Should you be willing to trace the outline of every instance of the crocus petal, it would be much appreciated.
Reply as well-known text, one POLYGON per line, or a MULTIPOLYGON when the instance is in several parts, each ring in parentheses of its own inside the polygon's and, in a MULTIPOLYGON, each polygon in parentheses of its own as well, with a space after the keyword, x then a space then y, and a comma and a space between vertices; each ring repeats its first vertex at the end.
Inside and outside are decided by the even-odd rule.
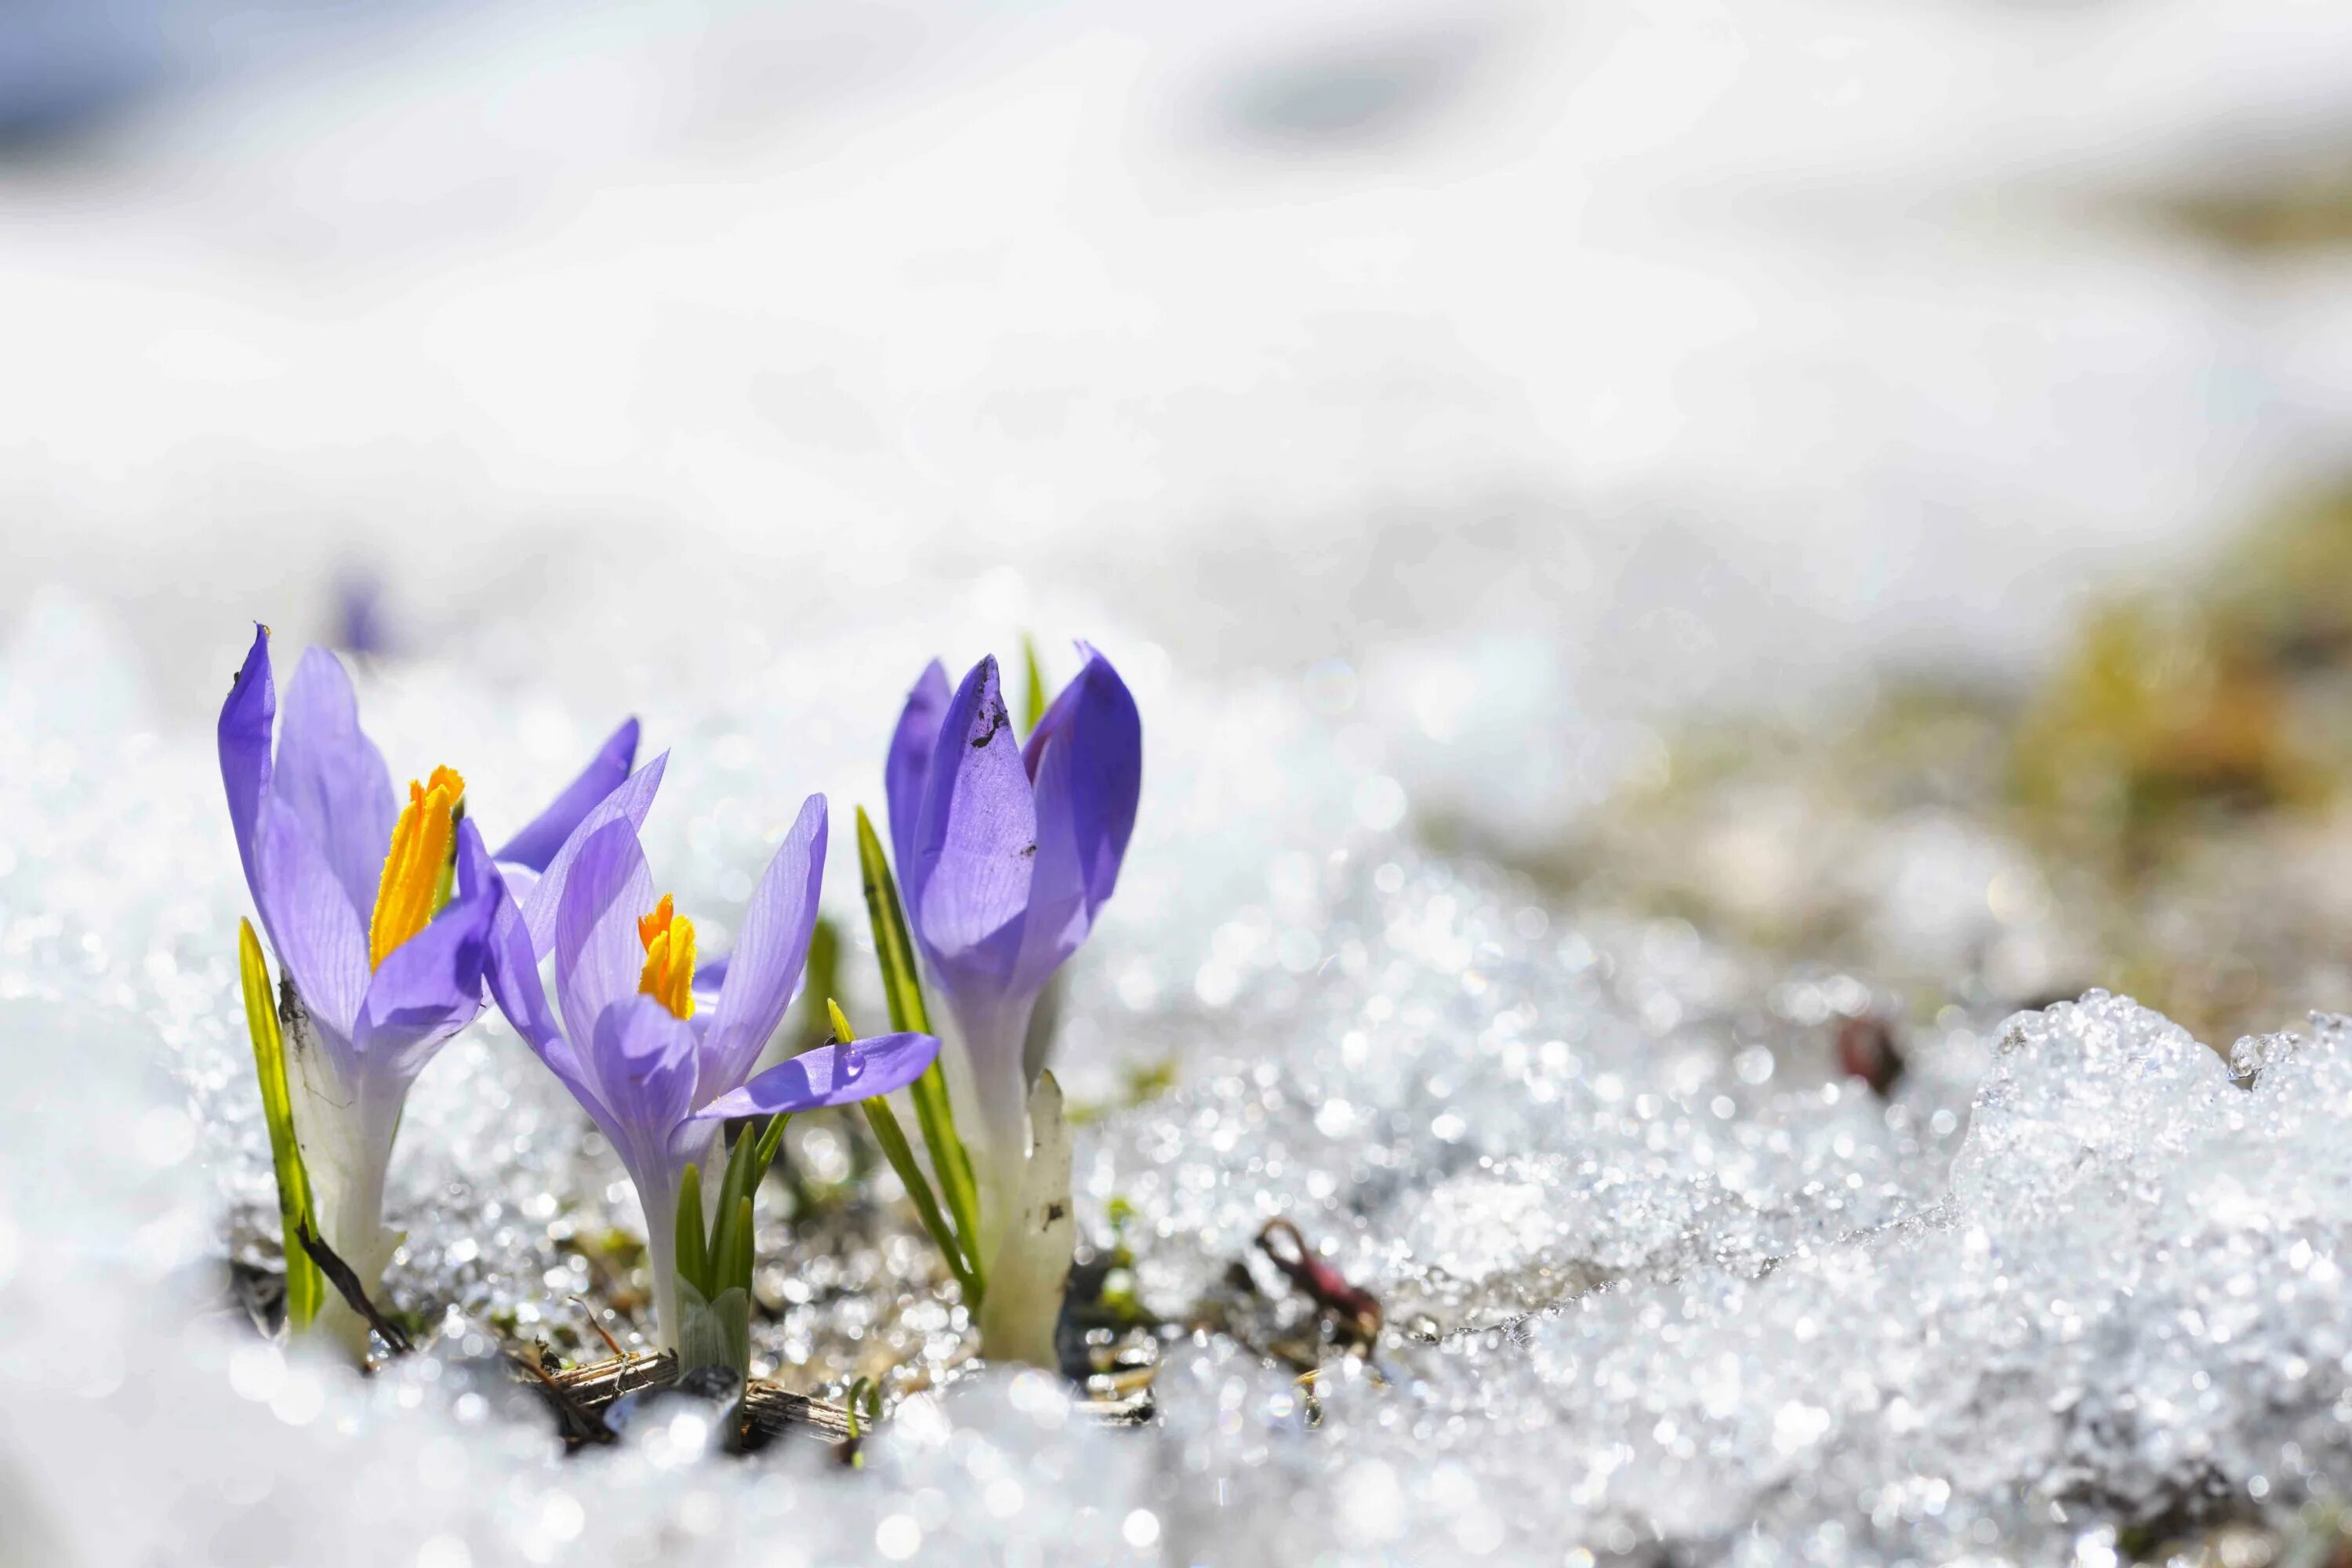
POLYGON ((515 901, 519 920, 521 903, 528 899, 541 879, 541 873, 530 867, 512 862, 494 861, 509 899, 515 901))
POLYGON ((1019 921, 1026 905, 1037 838, 1032 791, 1001 693, 995 659, 986 658, 964 679, 941 722, 940 744, 925 786, 924 803, 908 860, 917 889, 910 911, 918 936, 948 977, 984 984, 1008 984, 1020 937, 1019 921))
POLYGON ((616 1148, 642 1188, 651 1180, 657 1184, 669 1174, 671 1136, 690 1110, 697 1078, 697 1040, 692 1029, 654 997, 640 994, 625 997, 598 1016, 585 1063, 601 1086, 611 1122, 617 1129, 616 1148))
MULTIPOLYGON (((633 827, 625 821, 611 821, 587 840, 572 866, 557 916, 555 942, 558 1000, 573 1042, 589 1038, 599 1018, 626 997, 636 994, 645 954, 636 922, 654 904, 650 875, 633 827)), ((593 1060, 588 1063, 591 1079, 604 1091, 593 1060)))
POLYGON ((911 907, 918 889, 911 881, 914 841, 929 772, 951 693, 943 666, 936 658, 929 663, 908 693, 886 759, 886 801, 892 849, 904 898, 911 907))
POLYGON ((827 801, 823 795, 813 795, 804 801, 797 818, 779 846, 748 906, 713 1015, 706 1047, 702 1092, 709 1095, 730 1089, 741 1082, 784 1014, 800 980, 816 916, 828 836, 827 801))
POLYGON ((1059 694, 1028 743, 1024 758, 1033 779, 1038 840, 1017 979, 1022 985, 1035 989, 1083 942, 1102 903, 1111 896, 1133 828, 1141 781, 1141 722, 1133 699, 1109 663, 1091 650, 1077 678, 1059 694))
POLYGON ((1133 697, 1108 659, 1081 642, 1086 660, 1077 677, 1055 699, 1024 748, 1024 763, 1034 779, 1048 748, 1067 747, 1075 755, 1064 818, 1050 823, 1042 799, 1038 807, 1041 829, 1067 827, 1085 868, 1086 898, 1093 909, 1111 897, 1136 817, 1142 772, 1141 722, 1133 697))
POLYGON ((497 878, 474 822, 460 821, 457 847, 457 886, 453 899, 422 931, 393 951, 374 972, 363 998, 353 1038, 360 1070, 369 1080, 404 1085, 418 1073, 439 1047, 479 1015, 490 922, 499 904, 497 878))
POLYGON ((919 1077, 940 1052, 940 1043, 929 1034, 899 1033, 863 1039, 849 1045, 829 1045, 808 1050, 757 1076, 743 1087, 713 1100, 694 1113, 693 1120, 702 1121, 741 1116, 784 1114, 823 1107, 845 1105, 904 1088, 919 1077))
POLYGON ((692 988, 696 994, 716 994, 722 988, 731 966, 730 955, 723 954, 698 966, 693 976, 692 988))
POLYGON ((633 832, 641 826, 658 789, 667 763, 667 752, 642 767, 583 816, 549 861, 535 885, 518 900, 535 951, 543 957, 554 947, 557 910, 574 861, 588 840, 604 826, 617 821, 625 821, 633 832))
POLYGON ((268 791, 271 775, 270 747, 276 703, 267 627, 257 624, 255 637, 221 710, 217 725, 217 749, 236 845, 249 889, 258 887, 255 872, 255 847, 261 799, 268 791))
POLYGON ((499 884, 488 928, 484 979, 495 1003, 523 1040, 610 1136, 615 1131, 600 1097, 559 1025, 541 981, 538 960, 518 907, 494 867, 499 884))
POLYGON ((289 803, 331 869, 363 926, 373 910, 397 812, 392 784, 382 755, 359 728, 356 700, 343 666, 330 651, 314 647, 305 652, 288 690, 270 793, 289 803))
POLYGON ((345 1068, 358 1013, 371 976, 368 948, 360 916, 295 811, 274 791, 263 796, 257 834, 255 893, 279 959, 315 1020, 320 1024, 345 1068))
POLYGON ((1085 863, 1069 825, 1074 755, 1070 746, 1055 745, 1048 748, 1034 786, 1040 826, 1038 850, 1034 861, 1031 898, 1024 924, 1013 981, 1016 988, 1033 992, 1042 989, 1053 973, 1083 942, 1090 929, 1092 910, 1086 895, 1085 863))
POLYGON ((540 814, 497 852, 496 858, 542 872, 585 816, 629 778, 639 737, 639 722, 631 717, 610 736, 583 771, 540 814))
POLYGON ((544 1058, 551 1047, 564 1045, 562 1032, 546 995, 526 926, 502 876, 494 869, 499 884, 489 927, 484 977, 493 1000, 527 1044, 544 1058))

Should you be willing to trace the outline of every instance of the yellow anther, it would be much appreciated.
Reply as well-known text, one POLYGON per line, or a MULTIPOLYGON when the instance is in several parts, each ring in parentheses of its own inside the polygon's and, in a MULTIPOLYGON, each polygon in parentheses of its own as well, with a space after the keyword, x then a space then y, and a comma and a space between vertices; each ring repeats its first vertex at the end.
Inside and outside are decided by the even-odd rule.
POLYGON ((395 824, 383 870, 370 929, 371 966, 379 968, 392 952, 423 930, 447 896, 454 858, 455 832, 465 790, 464 779, 453 769, 439 765, 424 784, 411 781, 409 801, 395 824))
POLYGON ((665 893, 653 911, 640 918, 639 932, 646 955, 640 980, 640 993, 656 997, 679 1019, 690 1018, 696 1007, 691 991, 696 960, 696 937, 692 921, 675 913, 673 897, 665 893))

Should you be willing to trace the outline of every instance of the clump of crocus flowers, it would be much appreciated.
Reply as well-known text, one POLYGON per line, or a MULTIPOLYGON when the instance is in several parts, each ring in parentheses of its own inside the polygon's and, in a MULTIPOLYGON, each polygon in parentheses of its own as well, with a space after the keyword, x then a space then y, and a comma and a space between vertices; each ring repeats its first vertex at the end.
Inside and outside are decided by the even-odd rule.
POLYGON ((464 809, 465 780, 446 765, 410 785, 403 806, 381 754, 360 728, 351 680, 334 654, 314 647, 299 662, 280 715, 266 627, 258 630, 218 719, 218 748, 230 815, 249 889, 281 973, 274 1015, 257 944, 248 930, 241 948, 248 1009, 256 1035, 289 1234, 289 1310, 298 1316, 318 1310, 330 1330, 363 1352, 368 1324, 299 1266, 306 1233, 341 1259, 363 1289, 374 1288, 400 1239, 382 1225, 384 1181, 408 1089, 442 1046, 479 1014, 488 937, 499 890, 497 858, 528 876, 547 866, 550 850, 627 774, 638 738, 635 721, 624 722, 572 784, 493 857, 464 809))
POLYGON ((704 963, 692 915, 659 889, 638 837, 668 759, 635 767, 638 724, 625 721, 552 803, 493 853, 467 812, 463 775, 438 765, 399 798, 336 656, 315 647, 303 657, 280 712, 266 628, 258 631, 219 716, 219 749, 231 822, 277 979, 249 923, 241 934, 240 964, 285 1223, 289 1327, 324 1329, 363 1357, 383 1271, 401 1238, 383 1223, 386 1176, 408 1087, 489 998, 602 1131, 629 1173, 645 1212, 656 1338, 682 1365, 747 1365, 753 1196, 792 1113, 858 1103, 979 1321, 985 1355, 1048 1365, 1072 1248, 1069 1148, 1034 1014, 1114 888, 1134 821, 1140 780, 1140 721, 1109 662, 1087 647, 1079 674, 1017 741, 992 658, 951 691, 935 662, 913 689, 889 744, 883 773, 898 877, 861 808, 857 847, 893 1029, 860 1039, 835 1005, 829 1042, 754 1072, 801 984, 821 895, 830 821, 823 795, 803 800, 741 913, 731 953, 704 963), (928 1161, 918 1157, 888 1096, 909 1095, 928 1161), (945 1004, 947 1050, 933 1033, 925 981, 945 1004))

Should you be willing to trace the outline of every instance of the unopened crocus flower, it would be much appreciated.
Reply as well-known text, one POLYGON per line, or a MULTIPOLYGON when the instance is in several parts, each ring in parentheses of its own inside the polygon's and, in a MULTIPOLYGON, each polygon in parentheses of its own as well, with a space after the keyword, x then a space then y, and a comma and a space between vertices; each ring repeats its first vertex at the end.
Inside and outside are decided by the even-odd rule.
MULTIPOLYGON (((373 1292, 399 1239, 382 1226, 383 1195, 392 1148, 409 1086, 440 1047, 480 1012, 482 967, 499 886, 478 828, 464 814, 465 782, 454 770, 439 766, 400 804, 381 754, 359 727, 354 691, 340 661, 322 648, 306 652, 287 691, 281 724, 266 628, 258 631, 219 716, 217 740, 229 810, 250 892, 284 978, 280 1002, 295 1129, 323 1240, 373 1292)), ((614 733, 572 785, 500 851, 526 876, 628 772, 637 740, 634 720, 614 733)), ((367 1325, 333 1297, 324 1310, 330 1330, 363 1353, 367 1325)))
MULTIPOLYGON (((983 658, 951 693, 942 666, 933 661, 911 690, 885 767, 888 813, 908 922, 955 1027, 955 1047, 948 1057, 950 1090, 974 1158, 981 1190, 980 1253, 989 1261, 989 1310, 994 1313, 1018 1269, 1003 1254, 1023 1207, 1034 1139, 1030 1110, 1040 1063, 1024 1060, 1033 1011, 1053 975, 1084 942, 1117 880, 1134 823, 1141 778, 1141 722, 1132 697, 1108 659, 1081 644, 1085 665, 1046 710, 1024 745, 1016 740, 993 658, 983 658)), ((1023 1308, 1034 1321, 1043 1302, 1023 1308)))
POLYGON ((659 1331, 667 1348, 680 1347, 676 1223, 680 1180, 690 1163, 717 1183, 711 1162, 726 1118, 783 1114, 855 1101, 910 1084, 938 1054, 937 1040, 906 1033, 817 1047, 752 1078, 751 1069, 794 996, 815 921, 828 829, 824 797, 809 796, 753 892, 714 999, 696 996, 696 928, 666 893, 658 898, 631 816, 617 804, 649 800, 659 775, 658 759, 582 823, 530 893, 549 912, 556 1001, 551 1008, 539 970, 542 953, 524 909, 502 897, 492 922, 488 979, 493 997, 520 1035, 594 1120, 628 1170, 645 1213, 659 1331))

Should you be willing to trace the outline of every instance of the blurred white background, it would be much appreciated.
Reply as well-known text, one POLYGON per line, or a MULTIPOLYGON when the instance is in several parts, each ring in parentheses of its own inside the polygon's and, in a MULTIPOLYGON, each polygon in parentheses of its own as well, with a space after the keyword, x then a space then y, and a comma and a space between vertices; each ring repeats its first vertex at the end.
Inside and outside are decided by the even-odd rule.
POLYGON ((1860 659, 2030 659, 2087 581, 2149 569, 2340 461, 2352 406, 2352 251, 2230 246, 2176 216, 2182 202, 2294 186, 2352 163, 2352 6, 2285 1, 1628 0, 1231 4, 434 0, 375 8, 191 0, 0 0, 1 625, 52 583, 117 608, 169 696, 208 713, 225 626, 256 615, 317 631, 348 580, 373 579, 409 637, 518 671, 558 648, 570 670, 625 663, 724 610, 785 640, 809 616, 856 617, 875 595, 990 591, 1036 618, 1112 621, 1201 668, 1284 672, 1402 647, 1474 688, 1507 670, 1519 704, 1778 700, 1860 659))

